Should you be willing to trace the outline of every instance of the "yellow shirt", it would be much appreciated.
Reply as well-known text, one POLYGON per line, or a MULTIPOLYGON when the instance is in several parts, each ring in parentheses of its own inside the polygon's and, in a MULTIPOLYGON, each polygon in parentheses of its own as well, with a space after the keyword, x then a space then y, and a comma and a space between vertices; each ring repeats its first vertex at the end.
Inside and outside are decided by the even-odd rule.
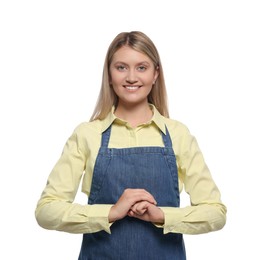
POLYGON ((112 110, 104 120, 97 120, 80 124, 75 130, 66 143, 61 156, 49 176, 47 184, 38 202, 35 214, 38 222, 43 228, 64 231, 72 233, 90 233, 104 230, 109 233, 111 224, 108 220, 108 215, 112 205, 81 205, 73 203, 82 177, 82 191, 89 196, 95 162, 101 142, 102 133, 112 124, 112 129, 109 144, 109 148, 124 148, 144 146, 164 146, 160 130, 165 134, 165 124, 170 134, 177 162, 180 192, 184 188, 190 197, 191 205, 184 208, 164 207, 159 207, 163 210, 165 217, 165 224, 157 228, 163 228, 164 233, 173 232, 187 234, 197 234, 204 233, 221 229, 225 225, 226 219, 226 206, 221 202, 220 193, 212 178, 195 138, 192 136, 186 126, 177 121, 163 117, 152 105, 153 112, 153 116, 152 120, 133 129, 128 123, 116 117, 112 110))

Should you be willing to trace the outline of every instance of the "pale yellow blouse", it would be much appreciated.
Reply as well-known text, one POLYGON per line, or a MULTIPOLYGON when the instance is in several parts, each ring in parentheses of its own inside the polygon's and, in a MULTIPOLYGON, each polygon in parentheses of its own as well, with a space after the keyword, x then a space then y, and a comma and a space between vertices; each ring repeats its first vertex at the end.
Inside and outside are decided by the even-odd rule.
POLYGON ((154 115, 151 121, 134 128, 130 127, 128 123, 116 117, 112 110, 104 120, 97 120, 80 124, 73 133, 66 143, 61 156, 49 176, 47 184, 40 198, 35 212, 37 221, 43 228, 64 231, 72 233, 86 233, 104 230, 109 233, 111 224, 108 221, 108 215, 112 205, 81 205, 73 203, 82 177, 82 192, 89 195, 95 162, 101 142, 102 133, 112 124, 112 128, 109 147, 114 148, 123 148, 145 146, 164 146, 161 135, 161 131, 165 134, 165 124, 170 134, 177 162, 180 192, 184 188, 190 197, 191 205, 184 208, 165 207, 161 207, 165 215, 165 222, 163 226, 158 226, 158 228, 163 228, 165 233, 171 232, 187 234, 197 234, 204 233, 221 229, 225 225, 226 219, 226 207, 221 201, 219 190, 214 182, 201 152, 195 139, 190 133, 186 126, 177 121, 163 117, 152 105, 154 115))

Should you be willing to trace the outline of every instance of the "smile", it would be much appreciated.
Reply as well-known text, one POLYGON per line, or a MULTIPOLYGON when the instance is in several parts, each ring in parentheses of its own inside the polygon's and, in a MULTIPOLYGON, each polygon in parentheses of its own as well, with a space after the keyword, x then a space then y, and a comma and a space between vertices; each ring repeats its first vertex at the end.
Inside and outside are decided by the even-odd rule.
POLYGON ((127 85, 129 86, 124 86, 126 89, 134 91, 132 90, 136 90, 140 88, 140 86, 133 86, 127 85))

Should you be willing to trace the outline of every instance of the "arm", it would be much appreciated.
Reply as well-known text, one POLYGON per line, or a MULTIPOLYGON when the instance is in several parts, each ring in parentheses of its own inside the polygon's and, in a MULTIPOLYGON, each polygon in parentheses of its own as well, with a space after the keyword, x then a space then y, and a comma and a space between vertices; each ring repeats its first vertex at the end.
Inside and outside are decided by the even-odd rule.
POLYGON ((219 230, 226 224, 226 207, 221 201, 221 196, 219 190, 211 176, 210 172, 205 162, 196 140, 193 136, 192 137, 187 129, 180 138, 177 158, 179 175, 184 185, 186 191, 190 197, 191 205, 184 208, 175 208, 161 207, 165 216, 164 233, 172 232, 188 234, 199 234, 219 230))
POLYGON ((103 230, 110 232, 108 218, 108 214, 112 205, 81 205, 73 203, 83 173, 85 168, 85 163, 88 158, 88 152, 84 144, 83 134, 85 130, 80 127, 78 127, 67 141, 60 158, 50 174, 45 188, 38 202, 35 213, 36 219, 40 226, 47 229, 58 230, 73 233, 88 233, 103 230))
POLYGON ((139 202, 132 207, 129 216, 135 217, 146 221, 150 221, 164 228, 164 233, 168 233, 199 234, 219 230, 225 225, 226 219, 226 206, 221 202, 220 193, 210 174, 209 170, 204 161, 202 154, 194 137, 192 137, 189 133, 187 129, 185 133, 179 140, 176 157, 178 162, 179 177, 184 184, 186 192, 190 195, 191 204, 192 205, 184 208, 164 207, 157 207, 147 202, 139 202))

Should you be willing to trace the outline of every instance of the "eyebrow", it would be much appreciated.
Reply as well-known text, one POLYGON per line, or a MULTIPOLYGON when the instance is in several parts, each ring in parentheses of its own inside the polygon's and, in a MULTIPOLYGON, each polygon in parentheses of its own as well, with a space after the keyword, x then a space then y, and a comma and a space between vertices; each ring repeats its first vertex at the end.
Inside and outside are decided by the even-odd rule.
MULTIPOLYGON (((137 65, 145 65, 150 66, 151 64, 149 62, 145 61, 140 61, 142 62, 138 62, 137 65)), ((117 61, 114 63, 115 65, 119 64, 128 65, 128 64, 122 61, 117 61)))

